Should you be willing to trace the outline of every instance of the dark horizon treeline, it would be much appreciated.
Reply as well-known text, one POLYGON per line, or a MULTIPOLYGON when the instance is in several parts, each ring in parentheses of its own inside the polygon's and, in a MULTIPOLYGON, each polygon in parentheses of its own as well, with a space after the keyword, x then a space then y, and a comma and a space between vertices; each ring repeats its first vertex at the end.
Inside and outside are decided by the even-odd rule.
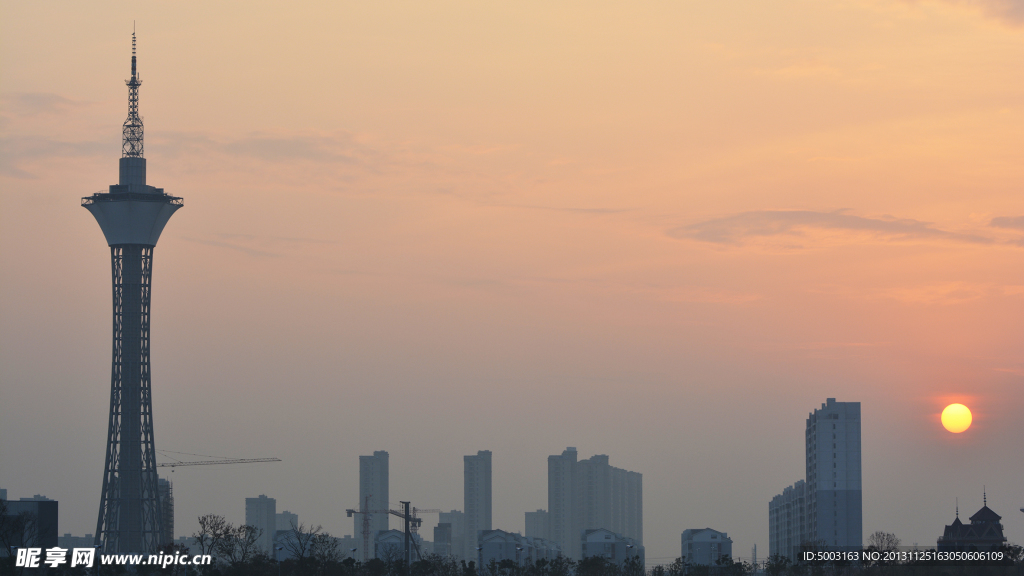
POLYGON ((407 567, 402 552, 389 548, 387 557, 360 562, 343 554, 337 539, 318 526, 293 525, 278 550, 287 551, 290 558, 279 562, 257 547, 263 531, 252 526, 234 526, 219 515, 209 514, 199 518, 200 529, 192 535, 198 550, 172 544, 161 547, 157 555, 211 555, 214 563, 203 566, 147 566, 100 565, 98 554, 93 568, 63 566, 56 568, 20 568, 15 566, 15 559, 12 555, 0 561, 0 576, 46 575, 51 576, 120 575, 124 574, 182 576, 740 576, 754 575, 777 576, 1024 576, 1024 548, 1015 545, 1003 546, 1006 559, 1003 564, 954 565, 937 562, 917 562, 906 564, 853 565, 846 563, 816 564, 793 563, 785 557, 775 556, 756 567, 724 555, 714 566, 692 565, 679 558, 670 564, 646 568, 637 556, 618 564, 601 557, 591 557, 578 561, 561 558, 517 563, 513 560, 491 561, 479 571, 475 563, 428 553, 407 567))

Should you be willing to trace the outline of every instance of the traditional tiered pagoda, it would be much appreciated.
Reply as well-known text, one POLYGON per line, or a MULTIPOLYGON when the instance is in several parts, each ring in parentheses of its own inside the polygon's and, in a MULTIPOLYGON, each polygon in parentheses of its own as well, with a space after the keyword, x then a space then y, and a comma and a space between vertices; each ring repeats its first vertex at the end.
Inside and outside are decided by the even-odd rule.
POLYGON ((942 537, 937 540, 937 551, 976 551, 997 550, 1007 543, 1007 539, 1003 533, 1003 527, 1000 522, 1001 517, 987 506, 987 494, 983 494, 983 507, 969 518, 970 524, 965 524, 959 519, 958 506, 953 524, 946 526, 942 537))

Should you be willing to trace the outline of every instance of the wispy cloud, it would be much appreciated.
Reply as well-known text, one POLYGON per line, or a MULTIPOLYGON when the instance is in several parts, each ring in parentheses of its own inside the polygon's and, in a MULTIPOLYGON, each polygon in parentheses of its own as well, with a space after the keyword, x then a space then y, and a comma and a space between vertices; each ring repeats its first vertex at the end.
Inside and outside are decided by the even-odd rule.
POLYGON ((627 212, 631 209, 619 208, 597 208, 575 207, 563 207, 536 205, 514 204, 508 204, 488 202, 482 202, 486 206, 532 210, 576 213, 583 214, 618 214, 627 212))
POLYGON ((205 153, 216 153, 268 162, 286 162, 302 160, 318 163, 339 163, 354 164, 369 156, 379 156, 379 152, 357 143, 352 135, 344 132, 330 135, 296 134, 282 135, 255 133, 238 138, 228 140, 211 138, 208 134, 192 132, 165 132, 154 137, 162 152, 174 156, 200 152, 205 153))
MULTIPOLYGON (((1024 216, 1018 216, 1014 217, 996 217, 991 220, 989 225, 993 227, 1018 231, 1024 231, 1024 216)), ((1013 244, 1024 246, 1024 236, 1009 241, 1013 244)))
POLYGON ((210 246, 229 249, 238 251, 253 257, 264 258, 275 258, 282 255, 275 253, 244 246, 233 242, 209 238, 199 238, 184 236, 184 240, 210 246))
POLYGON ((958 4, 964 4, 974 6, 980 9, 987 15, 1017 26, 1024 25, 1024 0, 946 0, 958 4))
POLYGON ((63 114, 75 109, 91 106, 92 102, 74 100, 52 93, 5 93, 0 96, 0 102, 7 114, 23 117, 29 116, 63 114))
POLYGON ((1015 217, 996 217, 991 220, 990 225, 994 227, 1024 230, 1024 216, 1017 216, 1015 217))
MULTIPOLYGON (((754 239, 789 236, 798 241, 806 241, 816 232, 835 232, 857 235, 867 234, 884 241, 940 240, 983 244, 992 243, 991 239, 979 235, 950 232, 935 227, 932 223, 909 219, 883 218, 871 218, 848 214, 843 211, 823 212, 804 210, 762 210, 745 212, 693 224, 669 230, 668 234, 673 237, 722 244, 739 245, 754 239)), ((799 248, 803 245, 794 244, 790 247, 799 248)))
POLYGON ((235 250, 254 257, 263 258, 274 258, 283 256, 286 251, 306 245, 336 244, 336 241, 319 239, 246 234, 224 233, 216 233, 200 237, 185 237, 185 240, 211 246, 235 250))
POLYGON ((820 294, 833 298, 874 301, 896 301, 906 304, 913 304, 931 306, 946 306, 963 304, 988 299, 1024 298, 1024 286, 993 283, 985 283, 958 281, 910 285, 903 285, 880 289, 835 285, 820 285, 807 288, 809 292, 820 294))
MULTIPOLYGON (((1024 0, 933 0, 944 3, 972 8, 989 17, 996 19, 1013 26, 1024 25, 1024 0)), ((898 0, 905 3, 914 4, 920 4, 922 0, 898 0)))
POLYGON ((27 136, 5 136, 0 138, 0 174, 17 178, 28 179, 38 177, 27 165, 39 159, 56 158, 87 157, 99 157, 110 152, 111 148, 110 142, 96 141, 61 141, 43 137, 27 136))

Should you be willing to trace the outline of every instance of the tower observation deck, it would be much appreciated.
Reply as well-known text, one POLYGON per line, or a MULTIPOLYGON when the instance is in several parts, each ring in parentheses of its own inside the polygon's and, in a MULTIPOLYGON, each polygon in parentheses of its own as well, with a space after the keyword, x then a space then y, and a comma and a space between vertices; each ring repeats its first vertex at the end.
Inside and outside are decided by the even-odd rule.
POLYGON ((138 112, 140 79, 136 65, 136 37, 132 34, 131 78, 126 81, 129 91, 129 114, 123 125, 123 141, 118 184, 109 186, 109 191, 82 198, 82 204, 96 219, 110 248, 113 290, 113 340, 109 419, 101 498, 95 540, 105 553, 148 553, 172 539, 173 535, 161 533, 162 524, 153 429, 150 365, 150 303, 153 250, 164 227, 174 212, 183 206, 182 200, 146 183, 146 160, 143 156, 143 124, 138 112))

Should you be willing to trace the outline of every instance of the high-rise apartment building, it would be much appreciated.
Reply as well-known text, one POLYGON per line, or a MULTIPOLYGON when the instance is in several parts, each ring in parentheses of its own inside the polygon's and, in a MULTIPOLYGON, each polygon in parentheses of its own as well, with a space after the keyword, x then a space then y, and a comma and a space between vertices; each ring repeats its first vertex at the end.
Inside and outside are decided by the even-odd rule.
POLYGON ((860 402, 836 402, 834 398, 829 398, 826 403, 809 415, 806 424, 807 525, 814 540, 827 546, 862 547, 861 431, 860 402))
POLYGON ((551 540, 559 545, 564 555, 571 559, 578 559, 580 555, 580 536, 582 529, 582 522, 575 502, 577 489, 576 468, 578 453, 574 447, 569 447, 560 455, 552 455, 548 457, 548 512, 549 526, 548 531, 551 540))
POLYGON ((452 546, 452 528, 451 524, 442 522, 437 524, 434 528, 433 533, 433 553, 444 558, 456 555, 453 551, 452 546))
POLYGON ((834 398, 830 398, 807 417, 805 432, 805 481, 798 482, 773 499, 769 506, 770 538, 770 555, 778 554, 793 558, 797 547, 806 544, 833 547, 861 547, 863 543, 862 527, 861 450, 861 414, 859 402, 837 402, 834 398))
POLYGON ((492 529, 492 452, 484 450, 474 455, 464 456, 464 486, 465 530, 463 558, 472 558, 476 551, 479 532, 492 529))
POLYGON ((809 540, 806 524, 806 484, 804 480, 799 480, 792 486, 785 488, 782 494, 776 495, 769 504, 769 520, 770 524, 769 537, 769 556, 779 555, 795 560, 798 547, 809 540))
POLYGON ((159 501, 162 513, 161 516, 162 528, 161 535, 163 540, 162 544, 171 544, 174 540, 174 508, 173 485, 169 480, 162 478, 158 478, 158 489, 159 501))
POLYGON ((525 512, 525 536, 531 538, 541 538, 546 540, 550 539, 548 535, 548 512, 539 508, 536 512, 525 512))
POLYGON ((581 556, 581 538, 584 530, 604 529, 636 541, 641 546, 643 539, 642 490, 642 474, 610 466, 607 455, 596 455, 587 460, 578 460, 577 450, 571 446, 560 455, 548 456, 548 537, 559 545, 567 557, 578 560, 581 556))
POLYGON ((280 531, 283 530, 289 530, 294 527, 298 527, 298 515, 287 510, 276 514, 276 530, 280 531))
POLYGON ((273 544, 276 531, 276 500, 261 494, 258 498, 245 498, 245 511, 246 525, 253 526, 262 531, 257 544, 260 550, 273 557, 273 544))
POLYGON ((465 559, 467 562, 476 558, 475 543, 472 555, 465 557, 466 545, 465 531, 466 522, 465 515, 462 511, 456 510, 452 510, 449 512, 441 512, 438 519, 439 525, 447 524, 451 529, 446 533, 449 540, 448 548, 451 555, 465 559))
MULTIPOLYGON (((389 511, 389 454, 385 451, 375 451, 372 456, 360 456, 360 494, 359 505, 361 510, 365 508, 369 511, 389 511)), ((368 512, 370 533, 369 537, 371 548, 377 533, 389 530, 389 514, 385 512, 368 512)), ((363 521, 362 515, 353 515, 354 523, 354 534, 360 547, 358 557, 363 557, 362 543, 363 521)), ((373 557, 372 547, 368 557, 373 557)))

